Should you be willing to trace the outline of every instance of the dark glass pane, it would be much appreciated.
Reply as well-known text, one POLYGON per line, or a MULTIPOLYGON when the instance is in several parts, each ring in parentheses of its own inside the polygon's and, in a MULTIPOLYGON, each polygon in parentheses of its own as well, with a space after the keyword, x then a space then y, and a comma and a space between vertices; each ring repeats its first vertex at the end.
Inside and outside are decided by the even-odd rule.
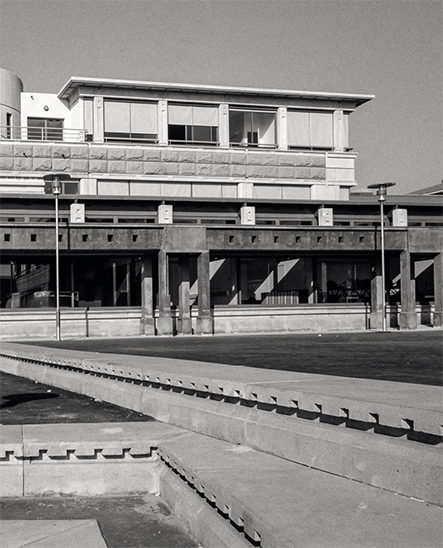
POLYGON ((186 139, 186 126, 178 125, 169 125, 168 128, 168 139, 171 141, 185 141, 186 139))

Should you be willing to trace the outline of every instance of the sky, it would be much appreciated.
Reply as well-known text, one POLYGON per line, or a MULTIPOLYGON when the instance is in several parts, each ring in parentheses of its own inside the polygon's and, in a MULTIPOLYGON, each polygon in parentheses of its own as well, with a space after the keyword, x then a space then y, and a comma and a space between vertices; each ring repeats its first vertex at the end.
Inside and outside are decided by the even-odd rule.
POLYGON ((395 194, 407 193, 440 183, 442 179, 442 56, 442 0, 0 0, 0 65, 18 75, 24 83, 25 91, 57 93, 71 76, 127 79, 131 80, 270 88, 375 95, 375 99, 359 107, 350 117, 351 145, 357 153, 356 176, 359 190, 365 190, 370 183, 396 181, 395 194))

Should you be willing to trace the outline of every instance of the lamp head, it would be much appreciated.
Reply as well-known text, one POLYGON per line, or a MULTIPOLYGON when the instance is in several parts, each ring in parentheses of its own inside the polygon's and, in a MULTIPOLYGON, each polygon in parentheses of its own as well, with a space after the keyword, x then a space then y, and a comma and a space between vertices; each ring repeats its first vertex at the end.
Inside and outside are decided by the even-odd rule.
POLYGON ((70 175, 65 173, 51 173, 44 176, 43 179, 45 182, 45 190, 48 194, 49 188, 51 189, 53 195, 56 196, 60 195, 61 191, 61 182, 64 181, 70 180, 70 175))
POLYGON ((393 182, 383 182, 381 183, 376 183, 369 185, 368 184, 368 188, 373 189, 377 189, 377 195, 381 196, 385 196, 387 193, 387 188, 394 186, 397 183, 393 182))

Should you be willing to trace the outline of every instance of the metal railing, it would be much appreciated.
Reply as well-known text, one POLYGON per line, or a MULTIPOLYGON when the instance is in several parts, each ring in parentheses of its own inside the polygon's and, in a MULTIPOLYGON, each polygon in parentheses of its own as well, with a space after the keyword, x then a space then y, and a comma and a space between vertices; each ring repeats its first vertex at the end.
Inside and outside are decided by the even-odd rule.
POLYGON ((0 140, 27 141, 48 141, 77 142, 86 142, 86 131, 82 129, 63 128, 37 127, 11 126, 0 126, 0 140))

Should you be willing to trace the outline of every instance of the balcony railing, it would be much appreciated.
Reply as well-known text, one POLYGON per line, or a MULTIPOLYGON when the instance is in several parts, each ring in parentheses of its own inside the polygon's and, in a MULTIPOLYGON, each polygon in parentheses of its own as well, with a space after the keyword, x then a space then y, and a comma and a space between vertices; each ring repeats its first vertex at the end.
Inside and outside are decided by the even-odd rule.
POLYGON ((86 142, 86 131, 82 129, 63 128, 37 127, 9 126, 0 126, 0 140, 27 141, 49 141, 78 142, 86 142))

